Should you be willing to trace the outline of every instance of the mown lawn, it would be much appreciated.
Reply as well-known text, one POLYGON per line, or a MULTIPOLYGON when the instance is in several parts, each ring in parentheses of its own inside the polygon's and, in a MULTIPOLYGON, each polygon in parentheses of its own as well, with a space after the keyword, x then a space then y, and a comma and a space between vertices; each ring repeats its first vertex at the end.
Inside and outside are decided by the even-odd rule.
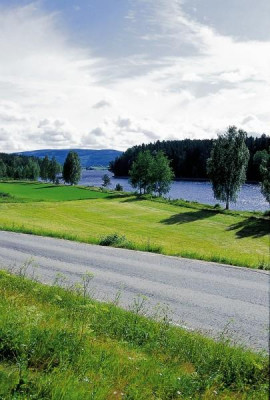
POLYGON ((65 290, 59 287, 49 287, 0 270, 0 399, 5 400, 13 399, 56 400, 110 400, 114 399, 143 400, 172 400, 177 399, 210 400, 216 399, 263 400, 268 398, 268 357, 240 348, 231 347, 225 342, 217 342, 173 326, 163 317, 163 323, 140 316, 138 305, 130 312, 125 311, 112 304, 98 303, 85 296, 88 281, 87 276, 82 277, 82 286, 70 287, 65 290))
MULTIPOLYGON (((87 188, 82 187, 58 185, 34 182, 7 182, 5 183, 0 183, 0 194, 5 193, 9 194, 14 201, 30 202, 35 201, 64 201, 77 200, 88 199, 103 198, 108 197, 108 194, 101 192, 96 191, 92 191, 87 188)), ((2 201, 8 200, 3 196, 2 201)), ((1 201, 1 195, 0 200, 1 201)))
POLYGON ((126 236, 127 247, 142 250, 153 250, 167 254, 227 263, 234 265, 253 267, 266 267, 269 261, 269 238, 270 224, 269 219, 250 213, 224 213, 217 210, 187 205, 177 205, 151 200, 140 200, 133 196, 115 196, 96 191, 71 187, 50 188, 50 185, 35 185, 39 190, 31 183, 27 189, 27 184, 0 184, 0 192, 17 193, 18 198, 28 192, 28 202, 6 202, 0 203, 0 229, 59 237, 91 243, 99 243, 102 237, 115 233, 126 236), (81 192, 88 196, 90 200, 78 201, 71 201, 72 196, 81 192), (58 201, 48 201, 49 191, 59 190, 58 201), (36 193, 44 192, 44 202, 30 201, 41 195, 36 193), (60 201, 60 194, 64 199, 69 201, 60 201))

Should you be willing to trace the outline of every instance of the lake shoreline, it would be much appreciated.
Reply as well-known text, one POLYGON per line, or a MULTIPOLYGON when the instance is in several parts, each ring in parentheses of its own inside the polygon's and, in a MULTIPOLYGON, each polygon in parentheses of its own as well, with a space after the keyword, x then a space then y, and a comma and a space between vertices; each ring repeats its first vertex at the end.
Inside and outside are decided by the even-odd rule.
MULTIPOLYGON (((176 178, 171 182, 206 182, 210 183, 210 180, 206 178, 186 178, 182 177, 180 178, 176 178)), ((121 176, 113 175, 112 177, 115 179, 127 179, 127 180, 131 177, 127 176, 121 176)), ((259 185, 261 183, 258 181, 245 181, 245 184, 259 185)))
MULTIPOLYGON (((194 179, 178 178, 172 182, 170 190, 165 197, 175 200, 176 199, 183 199, 204 204, 214 205, 219 204, 223 208, 224 203, 215 199, 213 193, 211 182, 203 178, 194 179)), ((243 211, 259 211, 263 212, 269 209, 269 205, 265 200, 261 192, 260 186, 258 183, 248 182, 242 186, 236 203, 231 203, 231 209, 243 211)), ((82 177, 79 184, 83 186, 91 186, 102 187, 102 178, 105 174, 109 175, 111 182, 108 188, 115 189, 117 184, 121 185, 124 192, 133 192, 136 190, 130 185, 128 177, 116 177, 108 170, 82 170, 82 177)))

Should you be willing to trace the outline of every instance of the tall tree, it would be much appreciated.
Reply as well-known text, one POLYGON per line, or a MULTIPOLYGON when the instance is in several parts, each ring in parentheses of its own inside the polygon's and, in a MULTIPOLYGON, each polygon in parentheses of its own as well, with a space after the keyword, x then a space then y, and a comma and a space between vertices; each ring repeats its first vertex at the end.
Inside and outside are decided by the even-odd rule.
POLYGON ((40 166, 40 176, 42 180, 47 181, 49 179, 48 175, 49 173, 50 161, 47 155, 42 159, 40 166))
POLYGON ((168 159, 164 154, 163 151, 158 151, 154 159, 152 175, 153 187, 154 191, 157 192, 160 197, 165 194, 169 192, 172 180, 174 176, 174 174, 172 168, 170 167, 170 163, 168 159))
POLYGON ((142 194, 142 190, 144 194, 153 191, 153 182, 152 178, 153 170, 153 165, 154 161, 152 156, 149 150, 146 151, 141 151, 138 155, 136 159, 133 163, 129 172, 130 176, 130 182, 133 187, 139 189, 139 193, 142 194))
POLYGON ((22 174, 24 174, 18 179, 24 178, 32 180, 38 180, 38 179, 40 175, 40 168, 38 162, 30 158, 29 157, 26 167, 22 170, 22 174))
POLYGON ((77 184, 79 181, 81 177, 81 167, 80 160, 77 152, 70 151, 67 156, 64 163, 63 170, 63 178, 66 183, 70 183, 72 185, 77 184))
POLYGON ((207 161, 207 169, 208 175, 211 181, 215 198, 226 203, 226 209, 229 209, 229 205, 231 201, 236 201, 238 193, 246 178, 246 173, 249 157, 249 151, 245 143, 246 133, 242 130, 237 130, 236 126, 232 126, 223 134, 219 135, 213 146, 210 157, 207 161))
POLYGON ((265 197, 268 203, 270 204, 270 147, 267 155, 267 152, 262 159, 260 167, 261 179, 262 177, 261 186, 261 191, 262 193, 265 197))
POLYGON ((58 174, 60 173, 62 169, 60 164, 57 162, 55 157, 54 156, 50 162, 49 161, 48 172, 48 178, 51 182, 56 183, 58 174))
POLYGON ((103 187, 105 188, 109 186, 111 182, 110 176, 108 174, 104 174, 102 178, 103 183, 102 184, 103 187))
POLYGON ((0 178, 3 178, 7 176, 7 169, 5 164, 1 158, 0 161, 0 178))

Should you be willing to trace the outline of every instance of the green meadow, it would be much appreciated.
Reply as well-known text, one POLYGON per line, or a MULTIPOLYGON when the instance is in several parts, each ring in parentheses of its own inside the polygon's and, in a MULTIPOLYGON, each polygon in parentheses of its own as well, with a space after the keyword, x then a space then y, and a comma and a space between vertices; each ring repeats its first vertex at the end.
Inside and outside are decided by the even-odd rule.
POLYGON ((207 400, 221 399, 250 400, 266 400, 268 396, 268 358, 262 354, 257 354, 240 347, 230 347, 228 342, 222 340, 218 342, 170 325, 169 320, 161 313, 159 318, 144 318, 140 301, 135 301, 131 311, 125 311, 119 308, 113 303, 99 303, 86 296, 88 276, 82 277, 82 283, 71 287, 67 282, 65 289, 55 286, 48 286, 26 279, 23 272, 19 277, 0 270, 0 399, 37 400, 174 400, 178 399, 207 400))
MULTIPOLYGON (((15 182, 9 182, 5 183, 0 183, 0 203, 1 201, 1 193, 10 195, 9 201, 21 202, 44 201, 63 201, 78 200, 98 198, 104 198, 108 196, 106 193, 90 191, 87 188, 74 186, 55 185, 53 184, 44 183, 15 182)), ((6 201, 8 199, 2 196, 2 200, 6 201)))
POLYGON ((269 218, 259 213, 224 211, 208 206, 182 201, 171 202, 145 198, 141 199, 129 194, 120 194, 82 187, 60 186, 40 183, 12 182, 2 182, 0 186, 0 229, 62 238, 90 243, 107 243, 111 245, 133 249, 159 252, 164 254, 219 262, 239 266, 258 268, 269 268, 269 239, 270 223, 269 218), (116 241, 105 240, 109 234, 109 239, 116 234, 119 236, 116 241))

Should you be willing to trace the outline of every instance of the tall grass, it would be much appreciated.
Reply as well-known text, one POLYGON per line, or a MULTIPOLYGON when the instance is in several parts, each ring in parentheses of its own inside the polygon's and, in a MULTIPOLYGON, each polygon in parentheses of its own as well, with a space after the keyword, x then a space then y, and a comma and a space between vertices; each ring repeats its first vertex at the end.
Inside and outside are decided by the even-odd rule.
POLYGON ((268 386, 268 361, 266 357, 241 348, 232 347, 225 341, 215 342, 200 335, 171 326, 165 313, 157 322, 141 315, 144 308, 143 300, 137 299, 129 312, 119 308, 114 304, 99 303, 87 297, 87 289, 91 276, 84 276, 81 283, 64 289, 58 286, 51 287, 27 280, 21 270, 21 278, 5 272, 0 273, 0 399, 95 399, 99 400, 108 399, 224 399, 266 399, 268 386))

